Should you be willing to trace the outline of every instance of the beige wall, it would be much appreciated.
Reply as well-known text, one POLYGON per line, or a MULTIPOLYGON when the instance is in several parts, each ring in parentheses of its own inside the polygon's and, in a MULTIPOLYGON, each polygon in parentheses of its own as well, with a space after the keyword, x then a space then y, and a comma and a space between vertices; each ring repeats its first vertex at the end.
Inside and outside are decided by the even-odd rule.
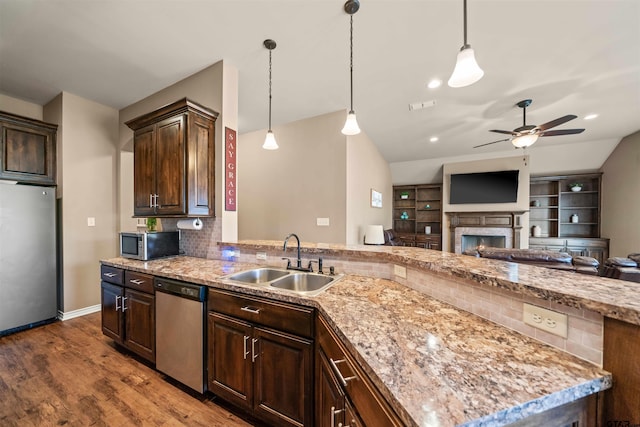
POLYGON ((267 130, 261 130, 240 135, 238 139, 238 197, 239 239, 267 239, 280 240, 293 231, 305 242, 346 243, 346 164, 347 150, 346 137, 340 133, 344 122, 344 110, 336 112, 294 122, 272 128, 280 149, 272 151, 261 149, 267 130), (316 218, 329 218, 329 226, 317 226, 316 218))
POLYGON ((118 114, 116 110, 65 92, 58 96, 44 107, 44 120, 59 123, 58 140, 58 193, 62 216, 59 220, 62 230, 62 264, 63 296, 61 310, 66 313, 100 304, 99 260, 117 255, 116 222, 117 218, 116 201, 116 166, 118 114), (89 227, 87 221, 89 217, 95 218, 95 227, 89 227))
POLYGON ((363 132, 358 135, 347 137, 347 149, 346 164, 347 170, 346 239, 346 244, 362 244, 364 237, 364 226, 369 225, 383 225, 384 229, 391 228, 392 208, 392 195, 391 172, 388 164, 376 147, 366 134, 363 132), (383 208, 378 208, 371 207, 371 189, 374 189, 382 194, 383 208))
MULTIPOLYGON (((529 212, 529 188, 530 172, 528 156, 518 156, 457 163, 449 163, 444 165, 442 178, 443 188, 443 242, 442 246, 444 251, 453 251, 450 247, 450 230, 446 212, 478 212, 501 211, 518 211, 529 212), (450 175, 458 173, 468 173, 492 171, 500 171, 502 170, 520 170, 519 176, 518 195, 516 203, 485 204, 469 204, 453 205, 449 204, 450 175)), ((524 214, 522 220, 521 241, 523 247, 528 247, 528 214, 524 214)))
POLYGON ((142 100, 120 110, 119 125, 119 146, 121 150, 119 163, 120 219, 119 230, 136 230, 136 222, 133 218, 133 158, 131 152, 133 148, 133 132, 124 123, 129 120, 186 97, 219 113, 215 125, 216 165, 215 169, 216 191, 215 209, 217 218, 207 221, 222 221, 224 227, 223 234, 228 241, 234 241, 237 237, 237 213, 224 211, 223 199, 224 189, 224 128, 237 129, 237 91, 238 82, 237 69, 220 61, 201 71, 170 86, 142 100))
POLYGON ((624 138, 606 161, 600 170, 603 172, 602 187, 602 220, 601 233, 602 237, 610 238, 610 256, 626 257, 629 253, 640 253, 640 131, 624 138))
POLYGON ((43 120, 43 107, 36 104, 11 97, 0 93, 0 111, 10 112, 10 113, 27 117, 38 120, 43 120))

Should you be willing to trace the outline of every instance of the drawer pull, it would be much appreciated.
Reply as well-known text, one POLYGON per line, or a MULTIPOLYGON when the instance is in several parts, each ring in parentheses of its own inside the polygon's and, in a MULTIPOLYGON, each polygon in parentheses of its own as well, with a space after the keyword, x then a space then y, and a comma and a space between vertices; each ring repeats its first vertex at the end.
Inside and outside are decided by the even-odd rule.
POLYGON ((254 314, 258 314, 260 313, 260 309, 251 307, 249 306, 245 306, 240 309, 243 311, 245 311, 254 314))
POLYGON ((109 278, 113 278, 114 277, 118 275, 115 273, 103 273, 103 275, 109 278))
POLYGON ((145 283, 145 281, 144 280, 136 279, 132 279, 131 278, 130 283, 132 283, 136 285, 141 285, 145 283))
POLYGON ((346 359, 343 359, 335 361, 331 358, 329 358, 329 362, 330 362, 332 368, 343 386, 343 387, 347 387, 347 382, 354 379, 357 379, 357 376, 345 377, 347 378, 344 377, 338 368, 337 364, 346 362, 346 359))

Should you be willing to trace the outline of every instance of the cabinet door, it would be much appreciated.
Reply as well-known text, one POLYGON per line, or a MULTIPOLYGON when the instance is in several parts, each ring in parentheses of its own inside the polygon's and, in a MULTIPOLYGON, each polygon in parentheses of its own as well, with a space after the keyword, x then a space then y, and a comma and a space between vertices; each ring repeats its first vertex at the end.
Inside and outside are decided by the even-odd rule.
POLYGON ((211 172, 215 170, 214 122, 196 114, 188 114, 188 131, 189 135, 187 143, 188 162, 187 185, 187 210, 189 215, 213 216, 215 211, 214 203, 215 185, 215 174, 211 172))
POLYGON ((101 282, 102 328, 103 333, 121 344, 124 338, 124 317, 121 310, 122 304, 122 299, 124 295, 124 289, 120 286, 114 285, 103 281, 101 282))
POLYGON ((185 213, 185 122, 184 115, 160 121, 156 126, 156 192, 158 196, 156 209, 157 215, 180 214, 185 213))
POLYGON ((254 406, 255 411, 260 417, 279 425, 309 425, 313 418, 313 396, 312 377, 313 373, 312 342, 306 339, 263 328, 256 327, 253 334, 257 342, 257 352, 254 364, 255 385, 254 406))
POLYGON ((154 200, 152 198, 156 191, 155 177, 156 173, 155 150, 155 139, 154 126, 150 125, 135 132, 134 139, 134 214, 140 216, 152 216, 156 213, 153 207, 154 200))
POLYGON ((129 289, 126 289, 122 303, 126 326, 124 343, 126 347, 150 361, 155 363, 155 299, 154 295, 141 292, 129 289))
POLYGON ((1 123, 2 132, 1 139, 2 150, 0 172, 0 178, 9 179, 36 184, 47 185, 55 185, 55 149, 55 140, 56 132, 52 124, 42 128, 27 126, 22 126, 10 123, 1 123))
POLYGON ((215 312, 209 312, 208 317, 208 388, 212 392, 242 408, 251 410, 253 401, 252 346, 257 353, 256 342, 252 340, 252 330, 250 324, 215 312))
POLYGON ((324 352, 320 348, 318 355, 316 364, 317 368, 315 389, 316 397, 315 401, 316 411, 315 417, 317 427, 327 427, 336 426, 340 423, 344 423, 345 395, 330 365, 327 357, 324 352))

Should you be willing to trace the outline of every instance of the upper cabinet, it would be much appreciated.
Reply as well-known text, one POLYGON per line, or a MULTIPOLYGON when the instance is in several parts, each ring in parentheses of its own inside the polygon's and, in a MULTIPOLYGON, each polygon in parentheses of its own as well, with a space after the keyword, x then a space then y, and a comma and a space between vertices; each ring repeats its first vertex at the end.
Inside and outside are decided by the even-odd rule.
POLYGON ((0 179, 13 180, 26 183, 42 185, 56 185, 56 143, 57 125, 48 123, 0 111, 0 142, 1 148, 0 161, 0 179))
POLYGON ((199 216, 206 217, 215 216, 215 123, 218 113, 185 98, 152 112, 131 120, 125 123, 134 131, 134 216, 146 217, 151 216, 199 216))

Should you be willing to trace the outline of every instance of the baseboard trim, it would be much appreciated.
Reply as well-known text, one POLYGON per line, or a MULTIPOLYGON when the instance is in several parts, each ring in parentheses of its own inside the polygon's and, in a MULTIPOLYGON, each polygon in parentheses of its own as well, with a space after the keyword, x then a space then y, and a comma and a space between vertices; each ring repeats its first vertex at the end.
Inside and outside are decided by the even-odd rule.
POLYGON ((87 307, 80 309, 67 312, 58 311, 58 319, 64 321, 90 314, 101 311, 101 304, 96 305, 87 307))

